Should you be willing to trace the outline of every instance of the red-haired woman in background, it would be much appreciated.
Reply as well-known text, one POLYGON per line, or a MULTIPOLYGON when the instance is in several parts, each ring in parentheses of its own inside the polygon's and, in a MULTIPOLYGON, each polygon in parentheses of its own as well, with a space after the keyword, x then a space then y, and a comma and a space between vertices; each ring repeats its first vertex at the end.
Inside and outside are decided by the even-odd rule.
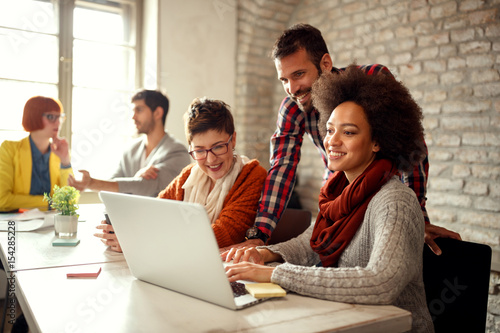
POLYGON ((12 211, 21 208, 30 208, 47 206, 42 197, 45 192, 52 193, 54 185, 63 186, 67 185, 68 176, 72 171, 70 162, 69 147, 66 140, 58 137, 60 126, 64 118, 63 108, 60 102, 56 99, 40 96, 36 96, 29 99, 25 104, 22 123, 25 130, 31 134, 20 141, 4 141, 0 147, 0 211, 12 211))

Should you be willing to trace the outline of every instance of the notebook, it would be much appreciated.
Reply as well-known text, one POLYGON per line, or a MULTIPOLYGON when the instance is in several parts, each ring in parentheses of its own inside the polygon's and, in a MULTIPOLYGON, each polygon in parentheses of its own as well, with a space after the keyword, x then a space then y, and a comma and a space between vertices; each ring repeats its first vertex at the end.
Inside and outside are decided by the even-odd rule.
POLYGON ((231 309, 236 310, 261 302, 270 298, 256 298, 248 293, 237 297, 232 289, 245 290, 241 283, 249 283, 241 280, 235 286, 230 284, 226 276, 224 266, 208 215, 202 205, 172 200, 101 191, 99 195, 104 204, 130 270, 133 276, 140 280, 187 295, 231 309))

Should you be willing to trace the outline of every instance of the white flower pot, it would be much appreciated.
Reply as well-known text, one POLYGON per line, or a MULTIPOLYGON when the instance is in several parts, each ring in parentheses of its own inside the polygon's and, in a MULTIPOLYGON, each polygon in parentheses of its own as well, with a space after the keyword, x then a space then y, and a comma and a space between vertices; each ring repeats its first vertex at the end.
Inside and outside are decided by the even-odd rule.
POLYGON ((54 223, 55 233, 56 237, 61 238, 77 238, 78 219, 79 215, 66 215, 56 214, 54 218, 54 223))

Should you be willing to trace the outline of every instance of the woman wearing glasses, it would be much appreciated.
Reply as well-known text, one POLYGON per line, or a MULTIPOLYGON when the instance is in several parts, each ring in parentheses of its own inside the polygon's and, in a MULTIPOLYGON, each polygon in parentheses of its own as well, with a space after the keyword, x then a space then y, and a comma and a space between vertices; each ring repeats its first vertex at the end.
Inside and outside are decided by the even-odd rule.
POLYGON ((68 176, 72 173, 68 144, 66 140, 58 137, 60 126, 64 118, 63 108, 60 102, 56 99, 40 96, 36 96, 29 99, 25 104, 22 122, 24 129, 31 134, 20 141, 4 141, 0 147, 0 211, 14 211, 20 208, 29 208, 47 206, 47 203, 43 201, 43 194, 52 192, 54 185, 63 186, 67 185, 68 176))
MULTIPOLYGON (((204 206, 210 219, 219 247, 226 247, 243 241, 247 229, 253 225, 266 171, 257 160, 250 160, 246 157, 235 154, 236 136, 233 119, 228 105, 221 101, 204 98, 193 100, 185 115, 185 127, 187 140, 190 147, 189 153, 195 161, 184 169, 157 197, 162 198, 197 203, 204 206)), ((109 232, 113 230, 111 225, 103 224, 97 227, 104 231, 95 236, 103 238, 103 242, 114 250, 121 251, 115 235, 109 232)))

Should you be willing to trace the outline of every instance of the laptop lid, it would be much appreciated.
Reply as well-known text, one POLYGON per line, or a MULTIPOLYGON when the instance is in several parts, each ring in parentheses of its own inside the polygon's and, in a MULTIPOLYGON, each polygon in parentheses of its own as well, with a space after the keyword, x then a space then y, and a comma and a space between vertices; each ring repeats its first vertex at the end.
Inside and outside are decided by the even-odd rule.
POLYGON ((235 298, 231 287, 225 273, 224 267, 210 221, 205 210, 201 205, 179 201, 100 191, 99 195, 105 206, 131 273, 138 279, 231 309, 238 309, 265 299, 256 299, 250 295, 246 295, 235 298))

